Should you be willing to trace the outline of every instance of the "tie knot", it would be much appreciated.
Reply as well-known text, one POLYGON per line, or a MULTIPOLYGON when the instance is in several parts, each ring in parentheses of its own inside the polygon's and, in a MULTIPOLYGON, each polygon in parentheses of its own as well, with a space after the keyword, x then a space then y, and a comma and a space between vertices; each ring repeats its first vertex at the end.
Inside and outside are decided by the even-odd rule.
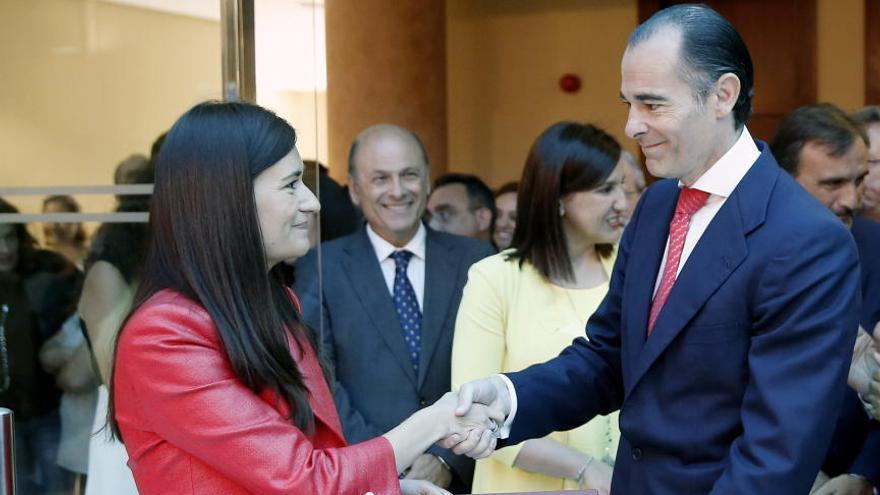
POLYGON ((413 255, 413 253, 407 250, 399 250, 393 252, 390 257, 395 261, 395 265, 397 269, 406 269, 410 260, 413 255))
POLYGON ((707 192, 686 187, 683 187, 680 193, 676 207, 676 213, 683 213, 689 215, 691 215, 704 206, 707 200, 709 195, 707 192))

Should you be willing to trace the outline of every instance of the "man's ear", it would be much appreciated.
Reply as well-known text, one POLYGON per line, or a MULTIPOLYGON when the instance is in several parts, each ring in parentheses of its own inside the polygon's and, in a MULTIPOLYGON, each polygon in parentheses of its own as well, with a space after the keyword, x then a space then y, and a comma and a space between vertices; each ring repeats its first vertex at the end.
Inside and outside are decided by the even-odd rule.
POLYGON ((356 207, 360 207, 359 194, 356 190, 358 187, 357 179, 349 173, 348 180, 348 190, 350 198, 352 202, 356 207))
POLYGON ((490 228, 492 220, 492 213, 490 209, 486 207, 481 207, 474 211, 474 214, 476 218, 478 227, 480 231, 486 231, 490 228))
POLYGON ((716 100, 715 109, 716 117, 721 118, 725 117, 732 112, 740 94, 741 88, 741 83, 738 77, 732 73, 725 73, 715 82, 715 92, 716 100))

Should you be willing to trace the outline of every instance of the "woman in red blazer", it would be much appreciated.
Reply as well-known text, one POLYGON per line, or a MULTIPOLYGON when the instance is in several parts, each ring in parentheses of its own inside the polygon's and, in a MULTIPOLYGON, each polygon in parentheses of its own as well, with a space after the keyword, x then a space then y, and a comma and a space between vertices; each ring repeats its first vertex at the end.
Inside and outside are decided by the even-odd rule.
POLYGON ((465 418, 454 417, 455 399, 451 393, 379 438, 347 447, 320 357, 315 352, 315 336, 301 323, 295 297, 286 288, 278 265, 309 250, 308 227, 319 207, 317 199, 301 181, 303 165, 295 147, 295 133, 288 123, 267 110, 246 103, 203 103, 183 115, 168 133, 159 154, 150 216, 151 244, 132 311, 118 337, 111 391, 110 424, 115 435, 124 441, 139 493, 210 494, 446 494, 445 490, 423 481, 398 480, 398 475, 433 443, 488 452, 494 447, 494 423, 485 409, 465 418))

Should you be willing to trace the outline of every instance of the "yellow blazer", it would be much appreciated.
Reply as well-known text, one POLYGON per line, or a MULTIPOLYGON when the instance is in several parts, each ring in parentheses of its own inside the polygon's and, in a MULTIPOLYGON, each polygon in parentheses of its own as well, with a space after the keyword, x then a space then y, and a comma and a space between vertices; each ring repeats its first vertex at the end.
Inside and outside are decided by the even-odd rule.
MULTIPOLYGON (((452 360, 452 384, 456 389, 466 382, 501 372, 517 371, 552 358, 578 337, 585 337, 586 322, 601 302, 608 289, 608 282, 589 289, 567 289, 552 284, 528 262, 520 268, 518 262, 505 260, 506 251, 477 262, 470 269, 456 321, 452 360)), ((557 490, 577 488, 576 482, 527 472, 512 466, 522 445, 501 449, 488 458, 477 461, 472 493, 491 492, 557 490)), ((581 427, 565 432, 552 433, 549 437, 607 463, 613 463, 619 439, 618 417, 616 412, 608 416, 597 417, 581 427)), ((602 262, 610 277, 614 260, 614 256, 602 262)))

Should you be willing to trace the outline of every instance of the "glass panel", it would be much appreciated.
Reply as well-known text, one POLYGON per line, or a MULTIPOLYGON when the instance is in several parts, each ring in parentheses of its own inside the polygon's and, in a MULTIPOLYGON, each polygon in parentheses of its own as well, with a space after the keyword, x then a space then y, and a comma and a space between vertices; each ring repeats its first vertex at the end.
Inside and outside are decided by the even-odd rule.
MULTIPOLYGON (((6 203, 0 205, 0 406, 14 410, 18 493, 73 493, 74 475, 87 472, 89 443, 103 442, 104 436, 89 433, 104 426, 107 390, 97 387, 100 376, 107 378, 114 334, 129 305, 145 250, 147 208, 152 179, 150 160, 152 144, 184 111, 199 101, 221 98, 221 43, 220 0, 11 0, 0 3, 0 78, 3 90, 0 94, 0 196, 6 203), (97 260, 106 262, 103 279, 87 285, 80 301, 84 267, 97 274, 97 260), (77 305, 89 334, 99 374, 90 359, 88 342, 77 314, 77 305), (8 203, 14 205, 23 215, 12 216, 8 203), (30 244, 27 230, 40 244, 30 244), (43 205, 48 196, 64 195, 43 205), (75 201, 82 213, 71 213, 75 201)), ((120 449, 101 449, 97 470, 88 474, 90 482, 128 477, 130 491, 115 483, 112 493, 134 493, 129 469, 122 463, 120 449)))

